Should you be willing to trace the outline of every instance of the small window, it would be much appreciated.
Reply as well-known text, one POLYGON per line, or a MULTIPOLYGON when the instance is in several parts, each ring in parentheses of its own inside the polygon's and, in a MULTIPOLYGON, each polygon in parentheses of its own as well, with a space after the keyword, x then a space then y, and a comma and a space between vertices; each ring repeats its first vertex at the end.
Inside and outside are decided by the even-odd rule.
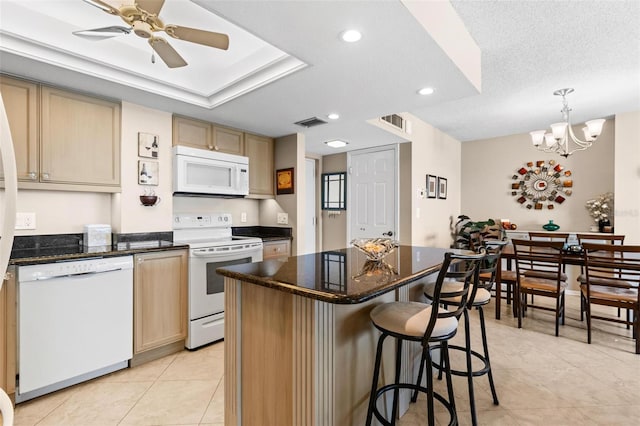
POLYGON ((339 172, 335 173, 326 173, 322 174, 322 189, 321 208, 324 210, 346 210, 346 172, 339 172))

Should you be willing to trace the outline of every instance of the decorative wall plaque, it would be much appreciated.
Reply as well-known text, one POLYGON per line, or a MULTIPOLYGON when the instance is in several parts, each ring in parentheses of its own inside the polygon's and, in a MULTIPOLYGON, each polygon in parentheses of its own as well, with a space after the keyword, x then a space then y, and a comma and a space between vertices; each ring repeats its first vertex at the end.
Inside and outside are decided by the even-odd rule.
POLYGON ((573 182, 571 170, 565 170, 563 166, 554 160, 546 161, 527 162, 525 167, 518 168, 512 177, 511 190, 511 195, 514 196, 516 201, 528 209, 542 210, 543 208, 554 209, 555 205, 561 205, 572 193, 573 182))

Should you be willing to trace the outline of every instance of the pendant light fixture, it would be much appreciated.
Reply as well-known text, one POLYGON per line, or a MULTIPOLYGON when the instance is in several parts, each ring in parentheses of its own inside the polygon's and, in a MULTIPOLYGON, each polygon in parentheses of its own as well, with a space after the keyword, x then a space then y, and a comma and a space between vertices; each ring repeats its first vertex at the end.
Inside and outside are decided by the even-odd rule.
POLYGON ((575 136, 570 120, 570 110, 566 96, 574 91, 573 87, 554 91, 554 95, 558 96, 562 96, 563 103, 563 107, 561 111, 563 118, 562 122, 551 124, 551 132, 541 130, 530 132, 533 144, 538 150, 546 152, 554 152, 566 158, 570 155, 577 151, 585 150, 590 147, 601 133, 605 119, 598 119, 587 121, 586 125, 583 129, 585 141, 575 136))

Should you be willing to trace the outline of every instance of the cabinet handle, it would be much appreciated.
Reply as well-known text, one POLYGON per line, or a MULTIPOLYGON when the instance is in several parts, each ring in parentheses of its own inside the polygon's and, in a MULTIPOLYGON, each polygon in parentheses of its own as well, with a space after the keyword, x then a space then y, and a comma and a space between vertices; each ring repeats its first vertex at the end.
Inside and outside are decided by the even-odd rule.
POLYGON ((49 180, 50 178, 50 174, 48 173, 42 173, 41 176, 43 180, 49 180))
POLYGON ((31 180, 35 181, 37 178, 37 173, 35 172, 30 172, 28 175, 31 180))
POLYGON ((220 149, 218 148, 220 147, 216 146, 213 148, 217 151, 220 149))

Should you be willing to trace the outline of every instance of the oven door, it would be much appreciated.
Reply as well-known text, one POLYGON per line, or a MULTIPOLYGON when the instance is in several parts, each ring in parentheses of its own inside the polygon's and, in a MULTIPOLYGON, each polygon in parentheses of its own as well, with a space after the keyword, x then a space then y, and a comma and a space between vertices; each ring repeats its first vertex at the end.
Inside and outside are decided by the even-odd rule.
POLYGON ((189 270, 189 319, 193 320, 219 313, 224 312, 224 277, 216 273, 217 268, 238 264, 262 261, 262 247, 252 247, 247 249, 237 250, 232 253, 213 253, 203 249, 190 249, 189 270))

